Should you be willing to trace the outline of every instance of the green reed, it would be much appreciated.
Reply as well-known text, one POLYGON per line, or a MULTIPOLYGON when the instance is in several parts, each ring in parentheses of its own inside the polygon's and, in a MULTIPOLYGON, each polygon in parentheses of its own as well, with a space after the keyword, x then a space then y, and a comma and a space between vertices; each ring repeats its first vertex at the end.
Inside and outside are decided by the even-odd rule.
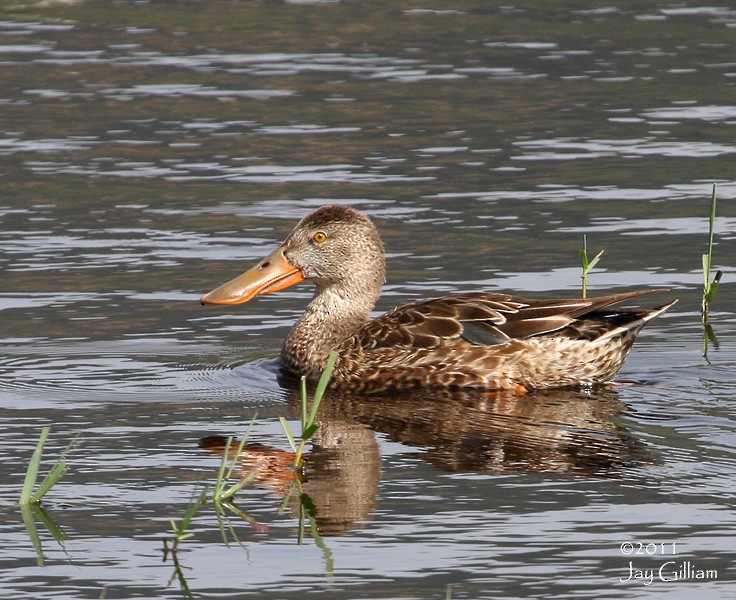
POLYGON ((587 298, 587 280, 589 272, 595 267, 604 253, 602 249, 593 259, 589 260, 587 252, 587 237, 585 234, 583 237, 584 242, 583 247, 579 252, 579 255, 582 268, 582 297, 587 298))
POLYGON ((193 600, 193 596, 183 571, 183 567, 178 558, 178 547, 180 542, 193 536, 195 534, 187 532, 187 528, 199 509, 207 503, 207 487, 205 487, 196 499, 193 494, 189 502, 186 512, 181 521, 177 523, 172 519, 170 519, 171 528, 176 536, 170 550, 166 539, 163 540, 164 548, 164 563, 170 552, 174 566, 174 571, 169 581, 170 586, 175 577, 178 581, 184 597, 188 600, 193 600))
POLYGON ((36 525, 36 518, 39 518, 51 535, 57 542, 61 543, 66 539, 66 535, 40 505, 41 500, 50 489, 61 479, 68 469, 66 457, 69 451, 76 442, 78 435, 73 439, 62 453, 57 461, 36 488, 44 446, 50 432, 50 427, 46 426, 41 429, 41 435, 27 467, 23 486, 18 502, 26 529, 37 554, 39 566, 44 566, 45 560, 43 549, 36 525))
POLYGON ((186 512, 179 523, 175 522, 173 518, 169 520, 171 527, 175 534, 175 538, 171 552, 176 562, 176 552, 180 542, 193 536, 194 534, 187 532, 188 526, 197 512, 207 501, 207 489, 206 486, 195 500, 194 495, 190 499, 186 512))
POLYGON ((236 482, 228 487, 229 481, 237 465, 238 459, 246 443, 255 420, 254 416, 244 436, 232 454, 232 459, 230 459, 230 452, 233 441, 233 436, 228 436, 223 453, 222 458, 215 485, 215 489, 213 495, 213 500, 216 505, 231 501, 235 494, 256 477, 257 473, 257 465, 236 482))
POLYGON ((710 304, 714 297, 722 276, 722 271, 717 270, 712 280, 711 279, 712 260, 714 233, 714 227, 716 212, 716 204, 717 200, 716 189, 716 185, 713 184, 711 199, 711 203, 709 221, 709 227, 708 248, 707 253, 702 255, 703 283, 703 291, 701 303, 701 318, 704 326, 708 326, 708 316, 710 304))
POLYGON ((30 460, 27 468, 23 486, 19 500, 19 505, 23 506, 38 505, 45 494, 61 479, 68 469, 68 464, 66 460, 66 455, 75 443, 77 438, 75 437, 72 441, 62 453, 57 461, 38 486, 35 492, 34 491, 37 482, 44 445, 51 429, 48 425, 42 428, 39 440, 30 460))
MULTIPOLYGON (((224 447, 212 495, 212 501, 219 521, 224 512, 224 507, 231 508, 233 498, 236 493, 256 477, 260 464, 256 465, 235 483, 230 486, 229 481, 237 465, 238 459, 247 441, 256 417, 254 415, 239 445, 231 452, 233 437, 229 436, 224 447)), ((177 522, 173 519, 168 519, 175 536, 173 544, 170 551, 174 561, 177 565, 177 550, 180 542, 193 536, 187 529, 199 509, 208 503, 208 489, 206 485, 195 501, 194 495, 193 495, 181 520, 177 522)), ((164 555, 168 555, 169 549, 166 540, 164 540, 164 555)), ((236 513, 238 509, 233 509, 236 513)))
POLYGON ((300 470, 303 465, 302 456, 306 442, 312 438, 318 427, 318 423, 315 423, 316 415, 330 379, 338 355, 334 351, 329 354, 326 365, 317 384, 312 403, 311 410, 308 411, 308 400, 306 386, 306 378, 302 376, 300 384, 300 398, 301 402, 300 419, 302 430, 298 446, 284 416, 279 418, 283 429, 295 454, 294 467, 300 470))

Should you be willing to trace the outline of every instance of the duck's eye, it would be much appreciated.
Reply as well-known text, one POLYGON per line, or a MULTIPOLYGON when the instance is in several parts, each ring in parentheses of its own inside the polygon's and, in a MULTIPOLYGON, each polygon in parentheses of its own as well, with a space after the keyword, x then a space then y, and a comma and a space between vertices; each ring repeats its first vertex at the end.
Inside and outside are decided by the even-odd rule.
POLYGON ((313 236, 314 243, 321 244, 325 242, 327 238, 327 234, 321 231, 317 231, 313 236))

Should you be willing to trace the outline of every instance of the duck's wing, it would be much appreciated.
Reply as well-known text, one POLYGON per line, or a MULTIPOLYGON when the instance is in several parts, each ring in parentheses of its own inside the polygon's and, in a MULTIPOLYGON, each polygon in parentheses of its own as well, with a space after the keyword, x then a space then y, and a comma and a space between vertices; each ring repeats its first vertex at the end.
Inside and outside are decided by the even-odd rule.
MULTIPOLYGON (((564 329, 574 323, 584 338, 586 316, 614 304, 643 295, 665 290, 657 289, 648 289, 591 298, 575 298, 551 300, 533 300, 504 294, 484 293, 470 293, 424 300, 399 307, 365 324, 357 333, 361 345, 365 350, 389 347, 408 347, 425 348, 436 347, 454 339, 462 339, 474 345, 498 345, 535 336, 540 336, 564 329)), ((600 320, 606 315, 598 315, 596 329, 600 329, 600 320)))

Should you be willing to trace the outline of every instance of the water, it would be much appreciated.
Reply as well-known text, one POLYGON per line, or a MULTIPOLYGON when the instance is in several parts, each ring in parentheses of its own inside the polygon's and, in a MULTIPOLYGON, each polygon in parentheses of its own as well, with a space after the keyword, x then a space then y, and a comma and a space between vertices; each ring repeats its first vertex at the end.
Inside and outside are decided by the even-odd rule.
POLYGON ((285 597, 327 595, 334 598, 733 597, 736 468, 734 286, 734 109, 736 12, 727 7, 618 2, 596 9, 522 2, 513 5, 354 3, 16 3, 0 7, 0 312, 0 409, 3 418, 0 547, 0 595, 11 598, 187 597, 285 597), (579 293, 578 251, 586 234, 590 253, 607 251, 589 280, 593 294, 655 285, 673 288, 645 305, 678 296, 681 302, 645 329, 619 378, 630 383, 607 392, 554 392, 517 398, 427 394, 394 398, 329 397, 303 489, 317 508, 317 535, 300 531, 299 502, 284 498, 292 481, 280 415, 296 429, 294 392, 280 383, 274 361, 285 333, 311 295, 304 285, 231 309, 198 306, 197 297, 267 254, 308 210, 331 201, 355 206, 376 220, 387 248, 389 274, 379 312, 415 298, 472 289, 504 290, 550 297, 579 293), (201 484, 213 482, 219 461, 212 436, 242 436, 255 415, 242 470, 270 461, 255 483, 240 491, 226 544, 211 505, 200 510, 178 552, 180 575, 162 543, 201 484), (79 433, 68 473, 43 501, 47 517, 34 516, 40 547, 36 549, 16 504, 27 462, 43 425, 52 424, 45 465, 79 433), (704 354, 699 293, 711 182, 718 182, 715 264, 726 271, 710 316, 717 339, 704 354), (716 576, 662 582, 685 561, 716 576), (655 569, 654 582, 631 577, 632 569, 655 569))

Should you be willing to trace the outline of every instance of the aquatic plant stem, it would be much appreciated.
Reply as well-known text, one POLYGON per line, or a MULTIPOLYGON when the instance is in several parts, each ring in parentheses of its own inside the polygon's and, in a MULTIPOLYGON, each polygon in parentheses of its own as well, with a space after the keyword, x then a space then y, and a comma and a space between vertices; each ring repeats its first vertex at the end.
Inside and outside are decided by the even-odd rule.
POLYGON ((329 382, 338 355, 334 351, 329 354, 327 362, 316 387, 311 408, 307 414, 308 407, 306 385, 306 378, 302 377, 300 383, 300 421, 302 430, 298 446, 284 416, 279 420, 295 455, 294 466, 297 470, 302 469, 302 457, 306 443, 312 438, 318 427, 318 423, 315 423, 316 415, 329 382))
POLYGON ((35 492, 33 491, 37 480, 44 446, 50 431, 50 426, 43 426, 40 437, 27 468, 23 486, 19 500, 19 505, 23 506, 38 505, 47 492, 61 479, 68 469, 68 464, 66 460, 66 456, 69 451, 76 442, 78 435, 74 437, 67 447, 64 450, 57 461, 41 482, 35 492))
POLYGON ((30 505, 33 493, 33 489, 37 479, 44 445, 50 431, 50 427, 46 426, 42 428, 40 437, 27 468, 23 486, 19 501, 20 506, 30 505))
POLYGON ((207 486, 202 491, 196 501, 193 494, 184 516, 178 525, 173 519, 169 520, 171 527, 175 534, 175 540, 171 551, 175 561, 179 542, 185 539, 191 538, 194 534, 185 532, 197 511, 207 502, 207 486))
POLYGON ((582 298, 587 298, 587 278, 588 274, 596 265, 604 253, 603 249, 591 260, 588 259, 587 250, 587 236, 583 235, 584 243, 583 249, 579 251, 579 255, 582 268, 582 298))
POLYGON ((701 303, 701 319, 704 327, 708 327, 708 321, 709 307, 712 300, 719 285, 722 275, 722 271, 718 270, 711 282, 710 276, 712 267, 712 258, 717 197, 716 190, 716 184, 713 184, 712 190, 709 220, 709 227, 708 248, 707 253, 702 255, 703 281, 703 293, 701 303))
POLYGON ((233 440, 232 436, 228 437, 225 445, 213 495, 213 500, 216 505, 222 503, 230 501, 236 493, 256 477, 259 464, 255 465, 250 471, 237 482, 226 489, 225 488, 234 471, 237 464, 237 460, 243 450, 255 421, 256 416, 254 415, 241 441, 235 450, 231 461, 229 463, 230 451, 233 440))

